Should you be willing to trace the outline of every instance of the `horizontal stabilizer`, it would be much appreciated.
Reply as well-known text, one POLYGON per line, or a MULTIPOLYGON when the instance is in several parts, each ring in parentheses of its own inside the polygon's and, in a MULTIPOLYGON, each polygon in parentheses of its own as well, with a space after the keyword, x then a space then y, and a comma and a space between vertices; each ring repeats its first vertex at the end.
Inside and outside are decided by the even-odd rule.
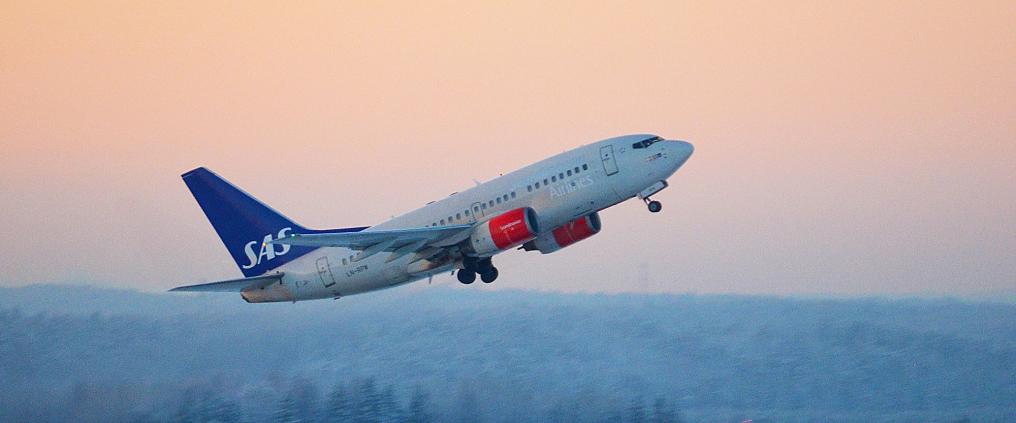
POLYGON ((256 289, 266 287, 281 280, 283 273, 277 273, 275 274, 237 279, 201 284, 192 285, 177 287, 170 290, 170 292, 241 292, 248 289, 256 289))

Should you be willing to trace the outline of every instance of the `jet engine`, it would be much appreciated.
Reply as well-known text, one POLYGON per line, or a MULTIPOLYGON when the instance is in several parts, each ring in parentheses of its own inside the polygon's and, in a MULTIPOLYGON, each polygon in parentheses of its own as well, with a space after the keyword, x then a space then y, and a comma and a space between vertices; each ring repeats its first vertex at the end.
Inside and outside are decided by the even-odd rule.
POLYGON ((601 229, 601 222, 597 212, 576 219, 539 236, 532 240, 525 243, 522 247, 527 251, 539 250, 542 254, 548 254, 556 251, 597 234, 601 229))
POLYGON ((489 256, 535 238, 539 231, 536 213, 532 208, 524 207, 505 212, 492 218, 488 221, 474 227, 469 239, 468 251, 474 255, 482 257, 489 256))

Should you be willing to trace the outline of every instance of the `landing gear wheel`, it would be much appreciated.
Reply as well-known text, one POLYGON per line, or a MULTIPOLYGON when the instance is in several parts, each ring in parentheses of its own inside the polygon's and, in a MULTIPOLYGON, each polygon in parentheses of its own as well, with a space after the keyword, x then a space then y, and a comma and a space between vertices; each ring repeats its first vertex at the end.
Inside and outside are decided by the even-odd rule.
POLYGON ((498 272, 497 268, 492 266, 489 271, 480 275, 481 281, 485 283, 491 283, 496 280, 498 276, 498 272))
POLYGON ((476 273, 465 269, 462 269, 457 272, 457 278, 461 283, 466 285, 470 284, 474 282, 476 278, 476 273))
POLYGON ((655 201, 650 201, 647 203, 648 209, 651 213, 657 213, 661 211, 662 209, 662 204, 658 201, 653 200, 655 201))

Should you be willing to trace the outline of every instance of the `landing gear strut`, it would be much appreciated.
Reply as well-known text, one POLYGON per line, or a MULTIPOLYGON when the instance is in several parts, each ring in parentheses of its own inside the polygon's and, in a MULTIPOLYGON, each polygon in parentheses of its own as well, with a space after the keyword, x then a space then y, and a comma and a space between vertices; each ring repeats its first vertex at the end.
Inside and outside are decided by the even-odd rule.
POLYGON ((481 280, 485 283, 490 283, 497 279, 498 275, 498 269, 494 267, 490 258, 479 259, 470 257, 463 257, 463 268, 457 272, 457 277, 460 282, 464 284, 472 284, 475 280, 478 273, 481 280))
POLYGON ((638 193, 636 196, 644 201, 648 205, 648 210, 652 213, 659 213, 662 209, 662 204, 658 201, 651 200, 650 196, 656 194, 664 189, 669 185, 664 181, 662 180, 655 183, 638 193))
POLYGON ((663 204, 658 201, 652 200, 647 197, 643 200, 646 202, 648 209, 651 213, 657 213, 661 211, 662 209, 662 205, 663 204))

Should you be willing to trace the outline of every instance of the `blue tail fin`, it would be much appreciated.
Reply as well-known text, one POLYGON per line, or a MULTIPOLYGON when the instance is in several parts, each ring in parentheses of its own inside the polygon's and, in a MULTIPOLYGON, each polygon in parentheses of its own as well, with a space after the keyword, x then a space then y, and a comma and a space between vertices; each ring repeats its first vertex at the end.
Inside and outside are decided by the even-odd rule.
POLYGON ((294 233, 317 232, 307 230, 223 179, 204 167, 189 171, 181 176, 245 277, 257 276, 315 250, 309 247, 292 247, 288 245, 266 245, 268 241, 294 233))

